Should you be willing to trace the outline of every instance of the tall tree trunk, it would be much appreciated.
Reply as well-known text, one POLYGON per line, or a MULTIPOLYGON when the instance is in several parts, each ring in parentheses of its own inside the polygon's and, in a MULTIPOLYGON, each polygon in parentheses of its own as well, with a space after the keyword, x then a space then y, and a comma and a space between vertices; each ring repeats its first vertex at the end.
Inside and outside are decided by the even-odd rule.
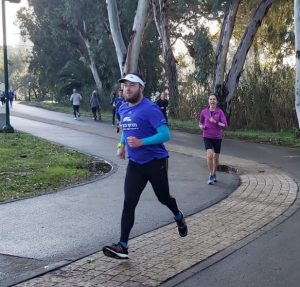
MULTIPOLYGON (((295 93, 295 107, 297 115, 298 123, 298 130, 299 132, 300 130, 300 0, 295 0, 294 4, 295 34, 295 43, 296 63, 296 72, 295 93)), ((300 134, 298 131, 298 138, 300 134)))
POLYGON ((79 34, 81 38, 85 45, 87 53, 88 59, 85 54, 84 57, 86 60, 86 62, 89 66, 93 76, 99 95, 102 96, 103 94, 103 85, 101 80, 96 66, 94 53, 92 51, 91 47, 90 42, 87 36, 87 29, 85 21, 83 21, 83 31, 79 29, 79 34))
POLYGON ((117 4, 116 0, 106 0, 109 19, 111 33, 116 50, 119 65, 121 76, 129 72, 137 72, 138 68, 138 61, 140 53, 140 48, 147 20, 147 15, 149 4, 148 0, 139 0, 130 39, 130 42, 128 46, 128 51, 126 48, 121 31, 119 18, 117 4))
POLYGON ((157 30, 162 41, 162 46, 164 61, 165 70, 168 83, 169 99, 170 114, 174 117, 178 117, 178 107, 179 95, 177 83, 177 74, 176 61, 172 49, 170 39, 169 31, 168 8, 167 0, 152 0, 152 4, 153 12, 157 30))
POLYGON ((230 39, 231 39, 235 23, 237 13, 241 0, 233 0, 225 13, 224 18, 221 29, 221 34, 218 43, 216 51, 215 62, 214 75, 213 88, 214 92, 218 98, 221 106, 223 108, 225 101, 225 97, 223 94, 223 87, 225 75, 227 58, 229 47, 230 39))
POLYGON ((139 0, 137 9, 132 30, 131 34, 130 41, 128 48, 127 56, 125 65, 124 70, 125 73, 132 72, 138 72, 138 61, 140 53, 140 49, 144 32, 146 25, 147 21, 147 17, 149 6, 149 1, 147 0, 139 0))
POLYGON ((263 19, 267 13, 273 2, 273 0, 262 0, 256 10, 253 17, 247 27, 232 61, 231 67, 227 76, 224 87, 225 92, 226 96, 226 110, 227 114, 230 114, 232 100, 235 95, 236 90, 239 80, 247 55, 257 31, 260 26, 263 19))
POLYGON ((123 76, 124 72, 124 66, 126 61, 127 51, 126 45, 125 45, 121 30, 118 12, 118 9, 116 0, 106 0, 108 14, 110 29, 115 47, 119 66, 121 76, 123 76))

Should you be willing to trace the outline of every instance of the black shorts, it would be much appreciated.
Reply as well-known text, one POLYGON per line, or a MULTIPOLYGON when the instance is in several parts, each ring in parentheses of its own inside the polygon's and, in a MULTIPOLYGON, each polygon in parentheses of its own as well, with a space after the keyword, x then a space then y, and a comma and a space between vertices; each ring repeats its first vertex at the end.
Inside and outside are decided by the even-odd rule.
POLYGON ((219 154, 221 150, 221 145, 222 139, 217 139, 203 138, 204 140, 205 149, 207 150, 209 149, 213 149, 215 153, 219 154))

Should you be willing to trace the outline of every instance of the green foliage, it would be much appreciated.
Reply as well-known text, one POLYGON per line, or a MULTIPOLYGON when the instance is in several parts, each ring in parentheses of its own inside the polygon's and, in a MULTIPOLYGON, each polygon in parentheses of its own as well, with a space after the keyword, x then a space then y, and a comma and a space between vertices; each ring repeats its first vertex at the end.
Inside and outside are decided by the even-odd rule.
POLYGON ((225 135, 226 137, 237 138, 245 140, 250 140, 256 142, 263 143, 267 143, 275 145, 281 145, 293 147, 298 148, 300 148, 300 144, 299 139, 296 138, 296 133, 292 130, 288 130, 276 132, 272 132, 261 130, 252 130, 246 129, 230 130, 230 129, 225 131, 225 135))
MULTIPOLYGON (((255 41, 258 45, 259 50, 265 54, 270 54, 270 60, 282 63, 283 58, 292 54, 294 49, 294 36, 293 31, 294 27, 293 12, 293 1, 279 0, 273 3, 263 21, 257 33, 255 41)), ((248 11, 254 11, 260 1, 258 0, 254 0, 252 1, 242 1, 237 16, 237 24, 235 25, 234 36, 238 41, 244 32, 244 28, 253 14, 248 11)))
POLYGON ((22 35, 33 43, 33 48, 31 56, 29 60, 29 71, 36 79, 35 85, 39 94, 43 95, 51 91, 56 91, 56 86, 59 82, 58 73, 69 59, 70 60, 78 55, 75 49, 69 49, 69 42, 71 42, 72 34, 68 29, 59 12, 63 10, 63 1, 57 0, 52 1, 40 0, 30 0, 28 2, 31 7, 27 9, 23 8, 18 13, 18 20, 22 35))
POLYGON ((61 89, 64 94, 68 94, 72 93, 72 89, 75 88, 80 89, 85 85, 91 82, 91 71, 87 69, 87 68, 82 61, 78 60, 69 60, 65 65, 59 73, 60 79, 62 85, 61 89))
MULTIPOLYGON (((37 91, 37 96, 40 100, 51 98, 44 95, 55 95, 56 100, 66 102, 73 87, 80 87, 84 97, 84 105, 88 105, 88 100, 95 84, 90 71, 88 53, 81 36, 88 38, 105 94, 100 96, 104 104, 108 107, 110 92, 118 88, 119 69, 114 46, 111 37, 105 1, 83 0, 29 0, 30 9, 22 9, 19 13, 19 21, 22 35, 30 39, 34 45, 29 62, 29 70, 31 77, 20 75, 20 82, 32 82, 37 91), (62 81, 64 82, 62 91, 60 90, 62 81)), ((289 55, 293 53, 294 44, 293 25, 293 1, 279 0, 273 3, 254 40, 255 48, 250 50, 245 68, 249 73, 243 76, 241 86, 234 104, 233 116, 238 118, 241 126, 256 127, 277 130, 287 127, 292 127, 294 123, 293 98, 293 70, 288 71, 288 67, 279 67, 289 55), (264 104, 269 101, 273 108, 263 116, 264 104), (260 66, 274 64, 277 69, 265 69, 259 72, 260 66), (272 93, 274 85, 276 89, 276 97, 272 93), (244 115, 237 115, 240 108, 244 115), (256 62, 255 69, 249 66, 256 62)), ((170 32, 172 44, 177 39, 181 39, 186 45, 193 60, 185 60, 189 67, 185 67, 182 60, 177 57, 180 95, 178 113, 182 119, 195 119, 199 110, 206 102, 206 96, 210 88, 212 78, 214 55, 213 49, 217 43, 218 34, 211 36, 206 28, 212 18, 220 22, 231 0, 170 0, 168 4, 168 16, 170 20, 170 32), (195 70, 191 67, 195 64, 195 70)), ((149 20, 144 36, 139 63, 139 70, 146 79, 147 84, 145 94, 149 96, 166 88, 166 79, 161 60, 161 51, 160 42, 154 24, 149 20)), ((241 1, 228 58, 228 67, 233 54, 256 7, 260 0, 241 1)), ((118 0, 120 22, 125 44, 129 43, 138 0, 118 0)))
MULTIPOLYGON (((36 86, 46 92, 56 93, 59 92, 59 76, 60 72, 69 61, 82 61, 86 67, 84 68, 85 72, 89 68, 90 58, 83 39, 88 39, 93 56, 94 55, 99 73, 105 89, 115 71, 116 59, 112 57, 105 56, 114 48, 109 38, 107 27, 106 5, 100 1, 96 2, 91 0, 81 1, 66 0, 52 1, 40 0, 42 1, 31 0, 29 2, 30 8, 21 10, 18 15, 22 35, 30 39, 34 43, 29 69, 38 79, 36 86)), ((87 76, 80 81, 90 86, 95 85, 93 78, 88 76, 92 74, 88 71, 87 76), (88 78, 88 82, 83 81, 88 78)), ((58 98, 62 98, 67 88, 65 86, 58 98)))
POLYGON ((180 104, 177 112, 181 120, 190 120, 194 121, 198 118, 200 109, 207 105, 207 92, 199 85, 195 81, 193 74, 188 76, 183 80, 180 83, 179 96, 179 100, 180 104))
POLYGON ((248 69, 241 81, 240 86, 237 93, 237 97, 234 101, 230 124, 232 128, 254 129, 280 131, 281 130, 291 129, 295 127, 297 122, 294 106, 294 91, 295 73, 294 69, 288 66, 281 66, 273 68, 265 68, 261 70, 248 69))
POLYGON ((204 89, 208 91, 212 79, 213 71, 214 53, 211 41, 210 41, 208 29, 202 26, 202 27, 197 28, 194 35, 192 35, 192 46, 194 50, 194 58, 196 67, 195 74, 195 78, 198 83, 204 87, 204 89))
POLYGON ((145 88, 145 95, 149 96, 157 91, 165 90, 167 84, 164 77, 162 77, 163 71, 163 66, 160 60, 161 49, 160 45, 160 41, 157 34, 156 27, 153 22, 148 26, 146 33, 145 33, 140 56, 139 63, 140 72, 144 77, 147 84, 145 88))
POLYGON ((294 21, 293 17, 294 13, 293 9, 294 9, 293 1, 281 0, 274 3, 265 19, 259 32, 259 36, 261 44, 265 49, 266 45, 268 48, 268 52, 277 63, 282 63, 283 59, 288 56, 294 54, 294 21))

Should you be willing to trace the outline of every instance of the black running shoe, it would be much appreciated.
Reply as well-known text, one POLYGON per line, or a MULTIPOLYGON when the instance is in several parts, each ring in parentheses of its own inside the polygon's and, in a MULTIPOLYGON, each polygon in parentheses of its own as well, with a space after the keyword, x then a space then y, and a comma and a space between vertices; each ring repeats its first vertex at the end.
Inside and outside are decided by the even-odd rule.
POLYGON ((123 248, 120 244, 114 244, 110 246, 107 246, 103 247, 102 252, 103 250, 104 255, 117 259, 128 259, 128 249, 123 248))
POLYGON ((187 236, 188 232, 188 228, 187 226, 182 212, 180 210, 181 216, 182 214, 182 219, 179 221, 178 222, 175 218, 175 220, 177 224, 178 232, 181 237, 183 237, 187 236))

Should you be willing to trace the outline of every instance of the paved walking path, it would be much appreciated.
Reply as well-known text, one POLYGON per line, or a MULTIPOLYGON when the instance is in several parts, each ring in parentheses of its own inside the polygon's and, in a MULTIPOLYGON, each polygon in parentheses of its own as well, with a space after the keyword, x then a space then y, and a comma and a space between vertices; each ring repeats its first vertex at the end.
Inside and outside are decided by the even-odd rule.
MULTIPOLYGON (((119 228, 121 214, 124 178, 127 161, 117 159, 115 146, 119 136, 109 123, 96 122, 91 119, 85 118, 75 121, 71 115, 47 111, 21 105, 15 105, 12 111, 11 124, 17 130, 21 130, 82 152, 106 159, 113 164, 113 172, 104 178, 87 184, 82 184, 56 192, 0 205, 0 286, 10 286, 38 275, 45 272, 101 250, 102 246, 110 243, 119 237, 119 228)), ((219 184, 210 187, 206 185, 207 173, 206 160, 201 157, 195 157, 179 152, 171 152, 169 174, 171 191, 179 203, 180 207, 187 216, 200 211, 228 196, 239 185, 239 177, 233 174, 219 173, 219 184)), ((161 207, 155 196, 149 184, 143 193, 138 207, 136 211, 136 223, 131 234, 132 238, 173 222, 172 215, 168 209, 161 207)), ((187 140, 185 135, 180 133, 170 142, 181 143, 175 139, 183 137, 185 143, 194 144, 198 152, 202 142, 199 138, 187 140)))
MULTIPOLYGON (((229 247, 266 226, 280 215, 289 216, 289 208, 295 201, 297 197, 298 186, 292 178, 283 172, 262 164, 229 156, 222 156, 222 163, 235 167, 238 171, 241 179, 241 184, 230 196, 219 203, 187 218, 189 229, 189 236, 180 239, 176 232, 175 224, 171 224, 137 237, 129 241, 130 248, 129 252, 130 260, 120 261, 108 258, 99 252, 47 274, 17 285, 19 287, 32 286, 47 287, 53 286, 86 287, 90 286, 107 287, 120 286, 124 287, 145 286, 158 286, 170 278, 215 254, 229 247)), ((168 144, 169 150, 178 152, 195 157, 204 157, 195 149, 168 144)))

